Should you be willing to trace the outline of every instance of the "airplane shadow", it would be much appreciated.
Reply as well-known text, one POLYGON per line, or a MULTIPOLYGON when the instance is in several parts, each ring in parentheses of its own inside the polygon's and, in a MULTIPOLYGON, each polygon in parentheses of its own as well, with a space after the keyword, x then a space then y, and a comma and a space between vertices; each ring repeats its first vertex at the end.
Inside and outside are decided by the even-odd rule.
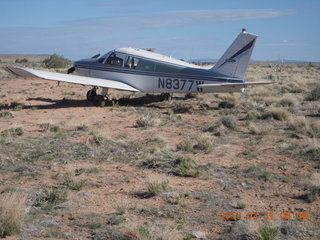
MULTIPOLYGON (((15 103, 10 105, 0 106, 0 110, 5 110, 3 109, 9 110, 15 108, 17 104, 23 109, 54 109, 65 108, 88 107, 95 107, 93 104, 85 99, 81 100, 71 99, 54 99, 48 98, 38 97, 36 98, 28 98, 27 101, 39 101, 48 103, 52 104, 23 104, 15 103)), ((163 107, 155 104, 164 101, 160 97, 160 95, 144 95, 139 97, 125 97, 117 99, 106 101, 105 107, 118 106, 146 107, 154 108, 158 108, 162 109, 163 107)), ((186 98, 180 97, 173 97, 173 99, 184 99, 186 98)))

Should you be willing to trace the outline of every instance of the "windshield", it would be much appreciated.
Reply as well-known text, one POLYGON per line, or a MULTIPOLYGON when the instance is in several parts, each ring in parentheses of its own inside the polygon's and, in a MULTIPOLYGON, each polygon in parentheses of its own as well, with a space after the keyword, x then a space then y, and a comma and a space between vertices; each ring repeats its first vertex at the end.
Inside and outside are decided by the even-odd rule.
POLYGON ((103 63, 105 60, 113 51, 111 51, 102 56, 98 59, 98 62, 103 63))

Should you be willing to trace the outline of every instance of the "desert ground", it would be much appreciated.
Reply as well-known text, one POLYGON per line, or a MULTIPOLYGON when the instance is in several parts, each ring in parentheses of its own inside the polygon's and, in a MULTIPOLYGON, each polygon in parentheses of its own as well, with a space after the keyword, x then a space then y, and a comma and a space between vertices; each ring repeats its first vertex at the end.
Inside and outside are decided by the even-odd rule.
MULTIPOLYGON (((111 100, 103 107, 96 107, 86 100, 85 95, 89 87, 43 80, 18 78, 0 69, 0 237, 12 239, 231 239, 320 239, 320 63, 250 63, 246 79, 250 81, 275 80, 272 85, 247 88, 244 93, 225 94, 213 93, 186 95, 174 94, 171 100, 160 101, 159 96, 111 90, 111 100)), ((15 65, 42 68, 42 61, 49 56, 0 55, 0 66, 15 65)))

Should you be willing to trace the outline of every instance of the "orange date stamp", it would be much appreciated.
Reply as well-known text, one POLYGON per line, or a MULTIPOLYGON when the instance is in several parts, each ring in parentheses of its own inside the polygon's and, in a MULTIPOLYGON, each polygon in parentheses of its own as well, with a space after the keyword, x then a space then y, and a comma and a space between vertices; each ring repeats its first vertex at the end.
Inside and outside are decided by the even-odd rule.
POLYGON ((244 212, 242 211, 222 211, 218 214, 217 218, 221 220, 234 221, 244 219, 255 220, 259 219, 270 220, 277 219, 288 220, 292 219, 299 220, 304 220, 308 218, 308 213, 305 211, 300 211, 294 212, 286 211, 276 212, 278 213, 271 211, 259 211, 261 212, 253 211, 244 212))

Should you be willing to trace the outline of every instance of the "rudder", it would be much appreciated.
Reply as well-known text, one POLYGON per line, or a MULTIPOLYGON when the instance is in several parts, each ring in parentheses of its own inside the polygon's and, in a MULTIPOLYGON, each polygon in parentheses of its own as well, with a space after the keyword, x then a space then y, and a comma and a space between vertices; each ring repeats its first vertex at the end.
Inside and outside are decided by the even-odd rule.
POLYGON ((244 28, 241 33, 237 37, 227 50, 215 65, 211 69, 212 71, 231 77, 242 79, 244 78, 252 53, 256 40, 258 36, 247 32, 244 28))

